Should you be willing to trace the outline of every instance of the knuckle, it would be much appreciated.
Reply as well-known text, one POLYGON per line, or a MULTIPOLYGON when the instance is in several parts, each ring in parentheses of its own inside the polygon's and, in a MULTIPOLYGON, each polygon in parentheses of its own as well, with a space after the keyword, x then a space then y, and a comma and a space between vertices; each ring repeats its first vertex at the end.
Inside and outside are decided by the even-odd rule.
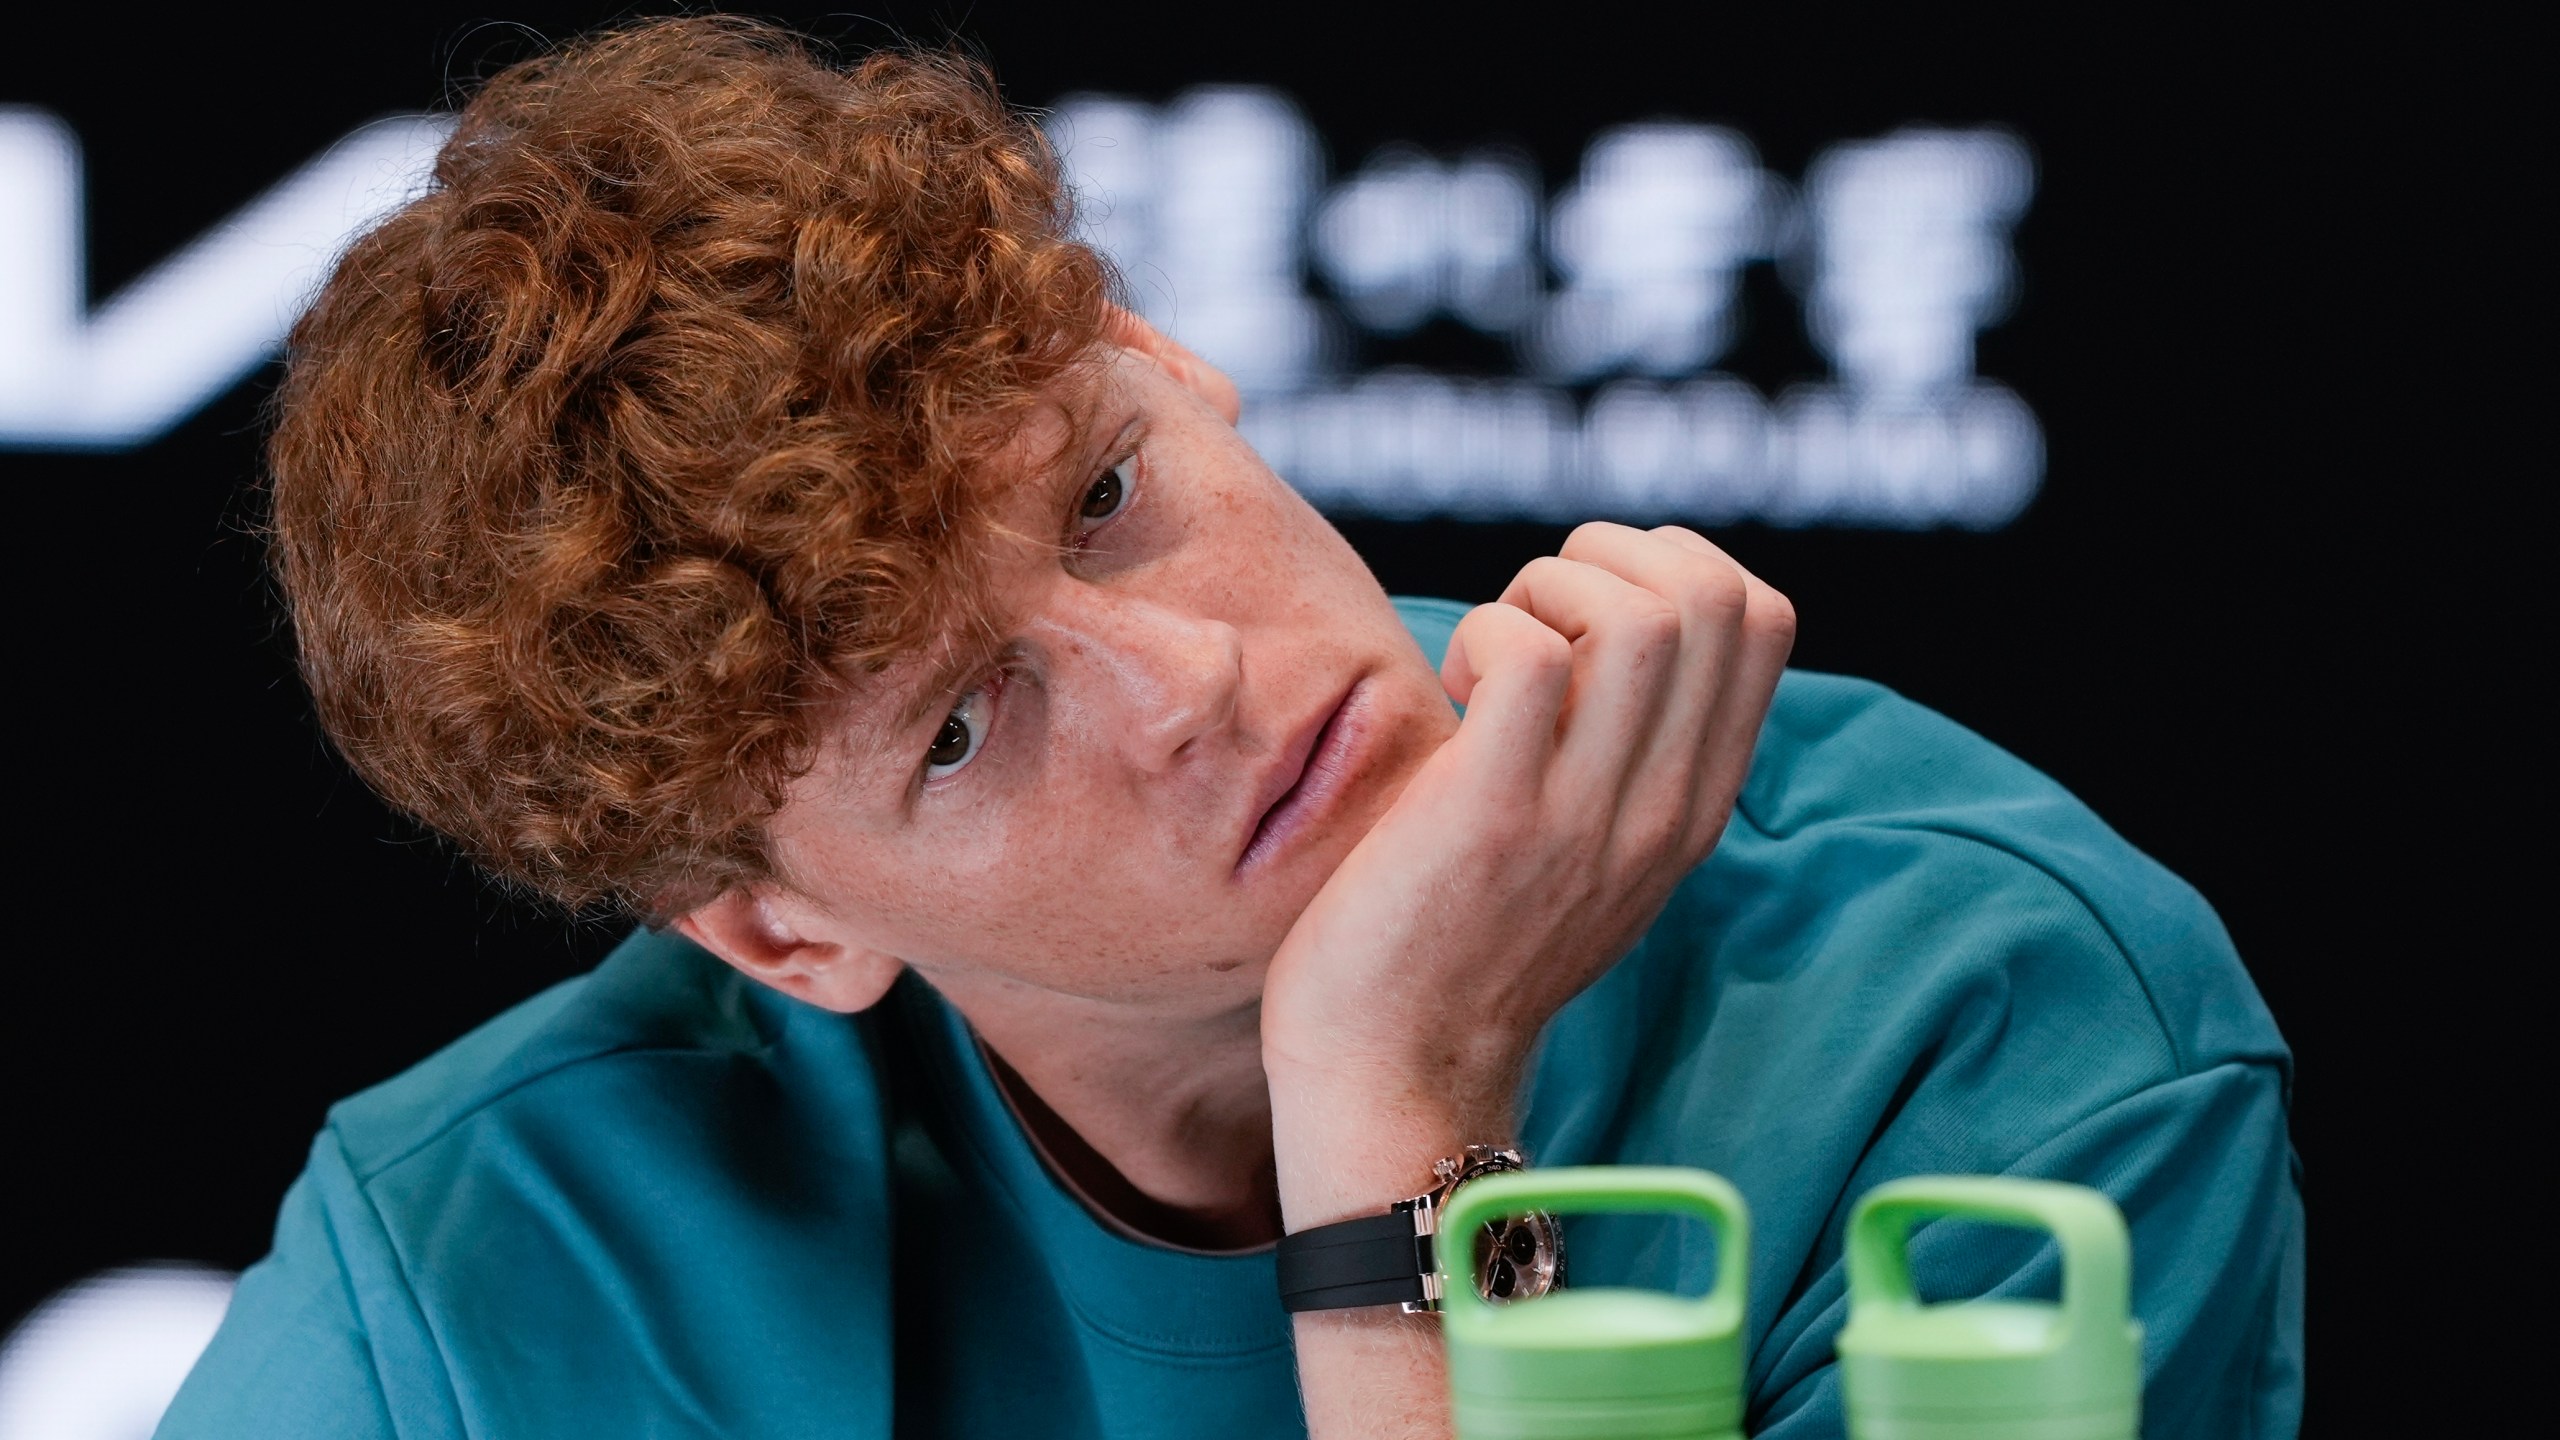
POLYGON ((1519 581, 1534 585, 1552 585, 1563 582, 1577 573, 1579 563, 1560 555, 1542 555, 1532 559, 1524 565, 1519 573, 1519 581))
POLYGON ((1759 637, 1773 641, 1793 639, 1797 628, 1797 614, 1791 601, 1782 593, 1764 586, 1751 600, 1746 617, 1746 628, 1759 637))
POLYGON ((1524 662, 1543 670, 1562 671, 1571 669, 1572 645, 1564 636, 1541 625, 1534 631, 1524 635, 1522 646, 1524 662))
POLYGON ((1660 653, 1676 649, 1682 636, 1683 622, 1679 611, 1667 601, 1646 591, 1639 599, 1630 601, 1620 622, 1626 642, 1641 652, 1660 653))
POLYGON ((1730 621, 1747 613, 1750 599, 1748 584, 1733 565, 1702 562, 1696 567, 1688 586, 1688 601, 1700 615, 1720 621, 1730 621))
POLYGON ((1575 527, 1569 534, 1560 552, 1567 556, 1611 543, 1619 537, 1636 533, 1626 526, 1608 521, 1587 521, 1575 527))
POLYGON ((1502 666, 1513 668, 1526 677, 1539 681, 1554 680, 1558 682, 1571 669, 1573 644, 1555 631, 1530 619, 1525 623, 1507 627, 1494 645, 1502 666))

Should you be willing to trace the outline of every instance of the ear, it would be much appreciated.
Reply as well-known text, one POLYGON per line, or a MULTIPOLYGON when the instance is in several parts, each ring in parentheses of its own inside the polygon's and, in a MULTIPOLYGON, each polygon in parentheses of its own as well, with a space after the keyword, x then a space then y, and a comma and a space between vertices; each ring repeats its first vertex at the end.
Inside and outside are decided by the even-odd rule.
POLYGON ((733 890, 674 921, 676 930, 746 975, 792 997, 840 1013, 855 1013, 878 1003, 904 968, 897 958, 824 932, 831 928, 814 909, 757 889, 733 890))
POLYGON ((1230 378, 1177 341, 1163 334, 1140 316, 1113 305, 1106 329, 1106 338, 1124 347, 1148 355, 1165 373, 1210 405, 1231 425, 1238 422, 1241 412, 1240 392, 1230 378))

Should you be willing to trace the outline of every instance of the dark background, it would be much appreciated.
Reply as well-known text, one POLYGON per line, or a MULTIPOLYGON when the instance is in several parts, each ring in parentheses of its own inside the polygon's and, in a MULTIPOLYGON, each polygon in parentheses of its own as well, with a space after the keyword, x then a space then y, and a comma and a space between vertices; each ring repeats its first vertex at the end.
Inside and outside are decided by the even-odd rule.
MULTIPOLYGON (((2450 1323, 2502 1278, 2495 1209, 2456 1210, 2463 1188, 2507 1177, 2465 1138, 2464 1116, 2498 1106, 2497 1043, 2481 1022, 2539 964, 2495 922, 2524 867, 2466 806, 2489 802, 2530 717, 2474 676, 2549 667, 2518 630, 2527 569, 2486 559, 2522 531, 2532 475, 2494 446, 2523 297, 2492 283, 2503 187, 2550 188, 2502 165, 2495 85, 2438 86, 2489 44, 2454 23, 2351 34, 2270 20, 2183 27, 2110 10, 2044 29, 1981 14, 1886 20, 1794 5, 1653 14, 1583 5, 1526 18, 1286 5, 1168 10, 990 3, 791 18, 847 43, 960 35, 992 59, 1017 101, 1100 88, 1157 100, 1204 79, 1277 83, 1304 104, 1342 173, 1394 138, 1443 151, 1508 139, 1560 182, 1594 130, 1658 115, 1732 123, 1789 177, 1823 146, 1917 122, 2007 125, 2037 153, 2038 192, 2015 240, 2025 288, 2011 319, 1982 336, 1977 371, 2016 389, 2040 415, 2051 451, 2044 490, 2023 518, 1995 534, 1733 529, 1717 537, 1800 607, 1799 664, 1872 676, 1962 720, 2056 776, 2215 901, 2298 1054, 2294 1125, 2313 1222, 2313 1428, 2356 1433, 2459 1409, 2423 1372, 2482 1364, 2480 1330, 2450 1323), (2389 1238, 2409 1219, 2456 1232, 2422 1264, 2389 1238)), ((325 1108, 595 959, 619 933, 509 903, 372 800, 325 751, 291 670, 253 538, 259 416, 272 368, 147 449, 111 456, 0 452, 13 538, 18 926, 6 1011, 9 1218, 0 1225, 0 1324, 84 1273, 144 1258, 251 1263, 325 1108)), ((0 42, 0 99, 62 114, 86 147, 91 296, 102 298, 365 118, 432 105, 471 77, 618 12, 531 4, 494 13, 451 7, 55 13, 0 42)), ((1347 523, 1391 589, 1482 599, 1563 534, 1550 526, 1347 523)), ((1726 365, 1766 389, 1823 373, 1781 282, 1763 265, 1746 280, 1745 337, 1726 365)))

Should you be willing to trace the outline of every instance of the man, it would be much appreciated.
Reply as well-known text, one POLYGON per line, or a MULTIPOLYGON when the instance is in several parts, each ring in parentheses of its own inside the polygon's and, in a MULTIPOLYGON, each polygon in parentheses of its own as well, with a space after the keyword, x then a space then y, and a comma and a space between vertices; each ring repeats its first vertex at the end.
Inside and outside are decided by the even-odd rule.
MULTIPOLYGON (((1537 1163, 1683 1163, 1725 1173, 1753 1203, 1751 1425, 1762 1436, 1839 1435, 1840 1226, 1874 1182, 1915 1171, 2012 1172, 2103 1186, 2132 1220, 2151 1426, 2164 1435, 2289 1433, 2299 1404, 2300 1217, 2284 1132, 2285 1050, 2207 908, 2038 774, 1874 686, 1782 672, 1795 623, 1785 600, 1692 532, 1589 525, 1485 607, 1388 601, 1350 550, 1237 436, 1234 387, 1109 301, 1038 135, 963 66, 886 54, 839 73, 757 26, 701 18, 637 26, 501 74, 466 107, 428 193, 353 248, 296 334, 272 452, 277 561, 323 722, 367 780, 509 880, 573 905, 613 901, 653 921, 606 962, 333 1112, 263 1261, 163 1426, 164 1435, 1435 1435, 1448 1427, 1439 1340, 1413 1274, 1329 1272, 1302 1247, 1523 1150, 1537 1163)), ((1709 1258, 1674 1229, 1567 1221, 1575 1280, 1695 1287, 1709 1258)), ((2049 1287, 2052 1261, 2028 1238, 1938 1226, 1915 1259, 1942 1294, 2049 1287)), ((1536 1290, 1559 1259, 1547 1233, 1479 1275, 1493 1289, 1536 1290)))

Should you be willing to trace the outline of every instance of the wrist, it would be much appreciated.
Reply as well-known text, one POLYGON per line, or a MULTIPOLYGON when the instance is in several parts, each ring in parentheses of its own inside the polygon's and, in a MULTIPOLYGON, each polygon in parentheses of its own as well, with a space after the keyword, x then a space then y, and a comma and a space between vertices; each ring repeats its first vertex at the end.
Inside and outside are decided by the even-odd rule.
POLYGON ((1513 1142, 1513 1114, 1508 1085, 1435 1094, 1429 1087, 1378 1077, 1364 1081, 1343 1069, 1321 1072, 1283 1072, 1272 1077, 1273 1145, 1284 1227, 1290 1231, 1378 1213, 1388 1205, 1432 1188, 1434 1163, 1460 1154, 1468 1145, 1507 1146, 1513 1142))
POLYGON ((1442 1022, 1323 1019, 1286 1025, 1265 1009, 1261 1037, 1262 1059, 1275 1104, 1297 1102, 1311 1107, 1366 1100, 1420 1113, 1445 1111, 1464 1123, 1489 1115, 1508 1116, 1521 1074, 1538 1038, 1534 1029, 1522 1035, 1477 1019, 1459 1026, 1442 1022))

